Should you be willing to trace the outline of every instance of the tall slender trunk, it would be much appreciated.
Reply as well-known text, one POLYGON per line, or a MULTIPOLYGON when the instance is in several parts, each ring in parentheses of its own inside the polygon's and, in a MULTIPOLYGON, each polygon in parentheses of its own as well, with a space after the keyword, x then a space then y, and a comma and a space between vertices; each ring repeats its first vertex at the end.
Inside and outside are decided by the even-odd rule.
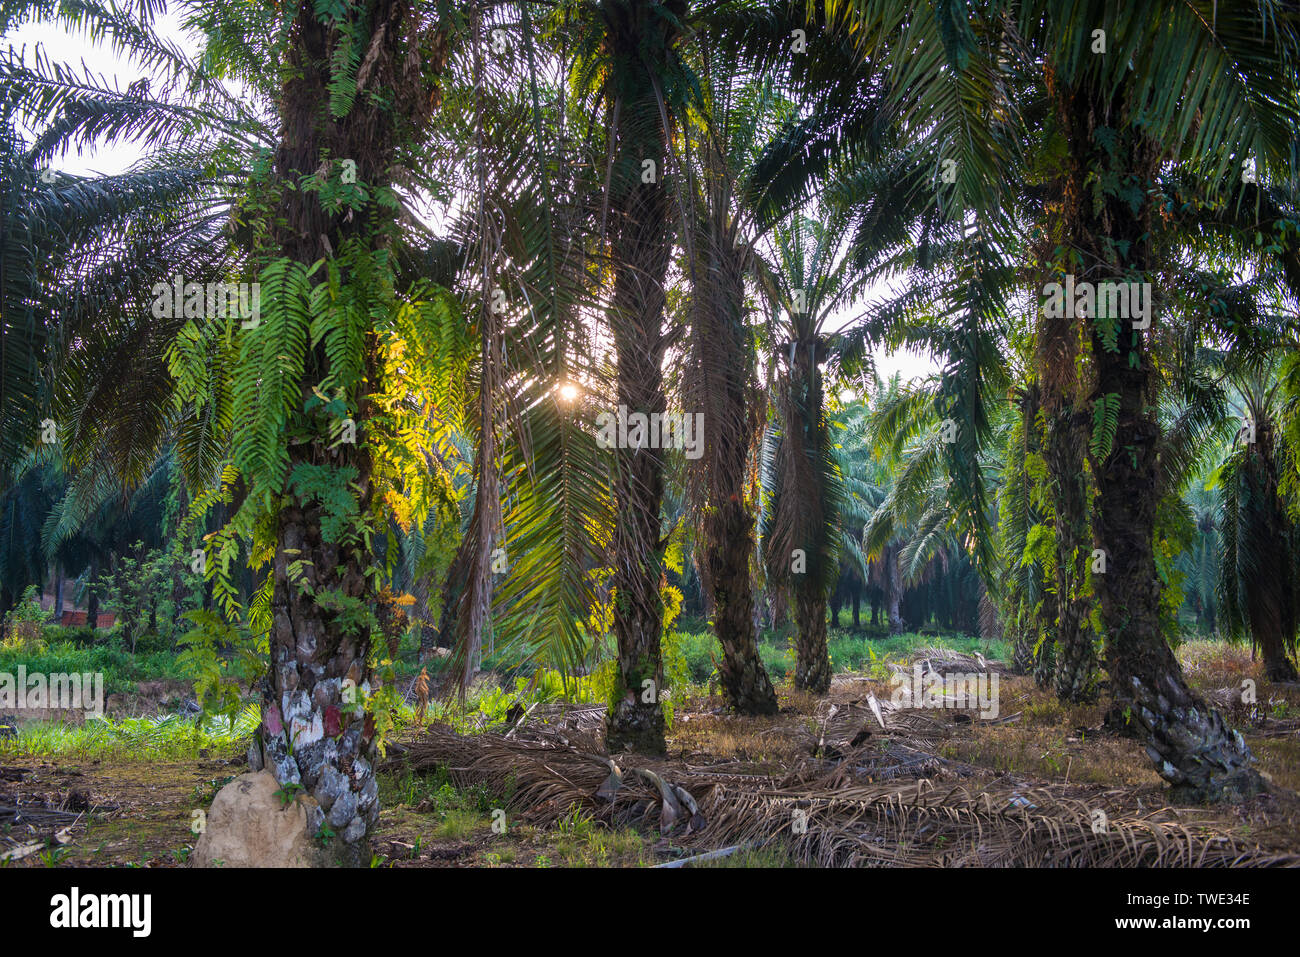
MULTIPOLYGON (((479 434, 475 465, 475 503, 468 530, 457 558, 464 557, 467 575, 456 615, 456 639, 451 668, 459 672, 458 687, 462 697, 481 665, 484 626, 490 627, 493 589, 492 571, 494 547, 503 534, 497 456, 497 394, 501 372, 501 329, 492 304, 493 276, 500 250, 489 247, 494 231, 486 204, 487 188, 485 147, 482 122, 476 122, 477 136, 478 223, 480 298, 479 321, 480 343, 479 434)), ((477 109, 481 108, 482 82, 482 62, 481 43, 475 43, 473 58, 477 109)), ((471 16, 475 35, 481 36, 477 7, 471 16)))
POLYGON ((790 600, 788 590, 784 585, 774 583, 769 577, 767 600, 769 605, 773 632, 775 637, 782 639, 788 636, 790 617, 790 600))
MULTIPOLYGON (((612 59, 618 65, 612 80, 614 103, 612 137, 615 153, 610 176, 609 202, 614 289, 610 315, 618 366, 617 398, 628 414, 663 415, 666 405, 662 366, 668 342, 664 329, 665 281, 672 245, 670 198, 665 185, 667 141, 659 82, 679 29, 648 0, 606 0, 600 6, 612 59)), ((659 697, 664 685, 661 643, 663 620, 661 588, 665 544, 659 532, 664 484, 662 450, 644 447, 617 450, 616 509, 613 541, 614 629, 618 642, 619 688, 607 720, 606 747, 611 751, 629 749, 647 754, 665 751, 665 721, 659 697)), ((680 23, 686 3, 669 4, 680 23)))
POLYGON ((1088 570, 1092 551, 1088 511, 1086 464, 1089 417, 1086 411, 1069 404, 1060 405, 1045 395, 1044 403, 1050 415, 1044 451, 1051 475, 1050 486, 1055 513, 1056 563, 1056 653, 1054 680, 1057 695, 1062 701, 1079 702, 1095 700, 1097 663, 1094 638, 1087 614, 1088 570))
POLYGON ((898 560, 899 543, 892 542, 884 548, 882 556, 886 623, 890 632, 895 635, 905 630, 901 611, 903 591, 901 567, 898 560))
POLYGON ((1248 451, 1243 474, 1248 496, 1262 514, 1238 533, 1254 537, 1256 541, 1239 543, 1237 552, 1268 556, 1272 566, 1268 581, 1250 582, 1245 590, 1245 611, 1252 639, 1258 646, 1268 681, 1291 682, 1298 680, 1297 669, 1288 656, 1288 645, 1294 641, 1297 628, 1294 581, 1296 573, 1286 504, 1279 495, 1276 428, 1270 419, 1262 416, 1256 424, 1255 440, 1248 451))
MULTIPOLYGON (((1157 469, 1160 428, 1155 416, 1156 379, 1143 332, 1129 314, 1091 321, 1091 344, 1097 375, 1092 401, 1119 404, 1114 434, 1090 455, 1097 486, 1093 517, 1094 544, 1107 554, 1106 572, 1092 576, 1106 633, 1105 660, 1118 706, 1128 711, 1160 775, 1172 784, 1178 797, 1199 801, 1238 800, 1263 787, 1244 741, 1219 714, 1191 691, 1159 624, 1160 585, 1154 557, 1155 520, 1160 488, 1157 469)), ((1112 100, 1093 89, 1057 92, 1058 120, 1066 134, 1070 157, 1064 199, 1068 245, 1080 256, 1090 282, 1143 282, 1152 279, 1152 207, 1146 196, 1160 162, 1159 151, 1128 116, 1121 90, 1112 100), (1108 192, 1097 205, 1088 178, 1109 175, 1127 179, 1143 201, 1135 212, 1129 193, 1108 192), (1096 135, 1100 127, 1121 129, 1116 141, 1096 135)), ((1152 308, 1151 326, 1162 321, 1152 308)))
POLYGON ((818 694, 829 692, 831 669, 826 637, 828 579, 833 569, 826 568, 825 517, 826 498, 825 479, 820 460, 826 455, 826 437, 819 360, 825 359, 825 343, 806 339, 792 347, 789 392, 783 404, 784 431, 779 452, 783 458, 781 521, 787 531, 776 537, 794 547, 781 547, 772 558, 788 570, 794 594, 794 614, 797 630, 794 687, 818 694), (802 551, 803 570, 792 569, 794 550, 802 551))
POLYGON ((98 618, 100 603, 100 598, 97 588, 97 583, 99 575, 99 563, 97 559, 92 559, 89 565, 86 588, 87 594, 87 624, 92 630, 98 628, 98 618))
MULTIPOLYGON (((379 816, 378 787, 374 772, 375 724, 362 706, 374 680, 369 667, 370 626, 339 614, 339 605, 374 609, 373 558, 361 535, 326 536, 325 505, 311 493, 288 490, 277 516, 277 545, 272 565, 270 668, 263 685, 260 753, 250 753, 285 786, 296 785, 317 802, 309 812, 327 844, 322 861, 357 867, 370 861, 369 834, 379 816)), ((344 31, 317 18, 318 6, 300 5, 293 25, 281 98, 282 131, 273 167, 282 182, 292 183, 346 159, 354 162, 355 180, 374 191, 387 187, 397 154, 397 112, 402 112, 402 136, 419 136, 436 100, 436 85, 427 80, 441 69, 445 38, 434 30, 422 38, 416 13, 402 0, 367 0, 348 6, 344 13, 363 46, 370 85, 341 117, 330 112, 331 65, 348 39, 344 31), (417 46, 424 47, 424 58, 413 56, 417 46)), ((283 189, 273 228, 277 253, 306 265, 333 255, 352 239, 372 251, 388 244, 383 213, 372 206, 358 214, 326 211, 313 191, 283 189)), ((328 415, 308 414, 300 420, 312 433, 307 440, 290 445, 290 468, 310 466, 346 479, 361 516, 368 515, 372 495, 370 454, 364 443, 370 408, 365 397, 378 379, 377 341, 367 330, 362 347, 362 381, 346 399, 358 425, 356 443, 336 442, 328 415)), ((302 409, 331 373, 331 360, 322 343, 309 352, 301 385, 302 409)))
POLYGON ((775 714, 778 709, 776 695, 758 653, 751 574, 755 520, 746 500, 746 470, 765 415, 766 403, 755 385, 755 354, 746 322, 744 272, 745 251, 738 244, 730 213, 730 183, 720 151, 708 145, 702 148, 706 199, 697 222, 692 273, 691 328, 691 356, 684 387, 686 414, 701 414, 706 432, 700 457, 693 463, 692 495, 701 514, 704 545, 703 581, 723 657, 718 666, 721 687, 729 704, 740 714, 775 714))

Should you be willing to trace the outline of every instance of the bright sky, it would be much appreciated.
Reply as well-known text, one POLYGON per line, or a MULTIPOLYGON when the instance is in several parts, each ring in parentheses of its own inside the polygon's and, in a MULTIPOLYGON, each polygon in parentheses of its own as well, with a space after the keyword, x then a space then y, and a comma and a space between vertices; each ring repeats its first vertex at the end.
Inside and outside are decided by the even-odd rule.
MULTIPOLYGON (((90 43, 83 35, 70 33, 60 26, 28 23, 6 33, 2 41, 6 48, 24 53, 25 63, 34 62, 37 44, 52 61, 74 67, 84 66, 96 75, 101 74, 121 90, 136 80, 151 74, 128 60, 118 57, 108 45, 90 43)), ((141 155, 141 150, 132 143, 103 141, 81 156, 74 153, 54 160, 52 168, 75 175, 114 174, 126 171, 141 155)), ((182 32, 175 25, 176 16, 169 14, 159 19, 160 32, 168 38, 190 49, 194 49, 193 43, 184 43, 182 32)))
MULTIPOLYGON (((52 60, 70 65, 83 65, 96 74, 101 74, 122 90, 147 72, 130 61, 117 56, 108 45, 90 43, 84 36, 68 33, 63 27, 40 24, 26 24, 5 34, 3 42, 7 48, 25 52, 27 62, 32 62, 38 43, 52 60)), ((141 150, 131 142, 101 142, 83 155, 71 154, 54 160, 53 166, 58 170, 77 175, 122 173, 140 158, 141 150)), ((906 379, 927 375, 938 368, 932 357, 909 352, 887 353, 882 351, 875 354, 878 371, 886 377, 897 371, 906 379)), ((159 19, 160 32, 185 50, 197 51, 197 43, 185 36, 176 24, 176 15, 170 14, 159 19)), ((828 323, 828 331, 835 331, 852 316, 847 312, 828 323)))

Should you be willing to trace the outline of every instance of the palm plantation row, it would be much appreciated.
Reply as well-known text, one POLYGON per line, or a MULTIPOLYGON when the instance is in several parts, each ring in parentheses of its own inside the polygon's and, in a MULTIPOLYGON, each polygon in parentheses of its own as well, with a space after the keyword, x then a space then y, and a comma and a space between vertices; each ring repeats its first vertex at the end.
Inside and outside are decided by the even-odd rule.
POLYGON ((1239 799, 1263 786, 1240 735, 1188 688, 1171 647, 1189 613, 1258 642, 1272 679, 1294 679, 1300 374, 1294 321, 1300 270, 1295 192, 1300 24, 1285 4, 1137 9, 1106 3, 827 4, 626 0, 476 6, 379 0, 178 7, 203 49, 191 56, 159 35, 156 4, 0 5, 5 25, 50 17, 109 42, 160 78, 124 89, 30 53, 11 52, 0 70, 5 109, 1 452, 13 475, 4 526, 10 567, 84 563, 109 512, 165 474, 178 476, 172 547, 199 555, 209 594, 190 645, 195 656, 266 641, 259 760, 321 802, 351 801, 344 845, 359 850, 379 811, 372 762, 391 685, 372 686, 390 587, 404 581, 437 616, 463 689, 487 641, 517 645, 575 671, 590 653, 592 610, 608 606, 619 666, 605 735, 608 750, 663 751, 665 568, 688 545, 721 648, 717 674, 729 704, 743 715, 775 712, 777 695, 756 651, 762 609, 794 619, 797 689, 828 692, 827 603, 873 588, 896 625, 905 584, 940 574, 974 583, 981 629, 1016 640, 1018 662, 1069 702, 1112 697, 1114 721, 1141 739, 1162 776, 1190 799, 1239 799), (630 444, 602 449, 593 422, 613 410, 702 413, 700 457, 630 444), (175 278, 259 284, 259 316, 150 308, 175 278), (141 144, 146 156, 123 175, 83 178, 43 172, 65 152, 115 136, 141 144), (1149 322, 1082 300, 1062 316, 1043 306, 1051 282, 1151 290, 1149 322), (905 346, 933 353, 942 371, 908 387, 874 377, 872 354, 905 346), (15 517, 53 472, 61 477, 39 531, 15 517))

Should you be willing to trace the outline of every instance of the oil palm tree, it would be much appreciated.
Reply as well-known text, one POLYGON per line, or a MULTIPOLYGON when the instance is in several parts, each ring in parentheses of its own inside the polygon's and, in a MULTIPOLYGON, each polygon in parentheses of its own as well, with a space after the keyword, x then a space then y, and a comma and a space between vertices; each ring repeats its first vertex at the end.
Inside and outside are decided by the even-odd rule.
MULTIPOLYGON (((897 31, 889 46, 900 76, 915 76, 917 83, 899 84, 896 95, 933 120, 931 137, 950 135, 955 91, 974 88, 972 101, 985 102, 1004 63, 1014 72, 1036 71, 1043 77, 1065 164, 1063 199, 1048 211, 1064 272, 1082 271, 1092 281, 1149 282, 1162 265, 1153 242, 1156 210, 1147 193, 1166 163, 1174 160, 1201 170, 1216 185, 1235 182, 1249 153, 1262 170, 1285 168, 1288 127, 1294 125, 1295 28, 1293 14, 1281 4, 1229 11, 1194 9, 1118 12, 1102 2, 1062 8, 1046 3, 977 4, 967 22, 954 24, 938 4, 917 10, 886 0, 862 0, 846 7, 845 16, 856 25, 868 51, 897 31)), ((1094 543, 1109 555, 1108 572, 1094 583, 1106 631, 1106 660, 1117 698, 1130 709, 1163 776, 1187 795, 1211 799, 1238 797, 1260 786, 1242 738, 1189 690, 1159 627, 1159 585, 1153 552, 1159 427, 1153 415, 1155 374, 1148 341, 1152 336, 1116 316, 1093 317, 1087 341, 1096 375, 1089 403, 1115 413, 1091 439, 1090 463, 1097 482, 1093 527, 1094 543)), ((975 206, 987 208, 978 191, 998 181, 963 162, 956 181, 975 206)))
MULTIPOLYGON (((1027 5, 1021 18, 1031 43, 1041 50, 1056 119, 1069 154, 1059 231, 1073 270, 1082 269, 1093 281, 1150 282, 1161 268, 1152 240, 1156 209, 1135 194, 1153 184, 1164 161, 1179 157, 1236 181, 1246 153, 1255 152, 1263 166, 1281 162, 1288 148, 1286 126, 1294 121, 1294 109, 1272 84, 1295 61, 1296 37, 1292 14, 1280 9, 1251 8, 1206 18, 1187 7, 1120 25, 1102 5, 1074 10, 1067 21, 1050 8, 1027 5), (1098 24, 1111 25, 1109 53, 1090 56, 1091 39, 1098 24), (1084 182, 1101 176, 1104 198, 1097 204, 1084 182), (1204 114, 1195 130, 1186 120, 1194 112, 1204 114)), ((1211 799, 1239 797, 1260 787, 1258 775, 1249 768, 1250 752, 1217 712, 1205 707, 1188 687, 1158 624, 1159 587, 1154 554, 1159 428, 1152 411, 1155 376, 1148 334, 1118 315, 1095 318, 1089 341, 1096 375, 1091 404, 1115 408, 1101 438, 1094 434, 1090 457, 1097 484, 1094 540, 1109 556, 1106 574, 1093 578, 1106 634, 1107 666, 1118 701, 1129 704, 1164 777, 1189 795, 1211 799)))
POLYGON ((331 856, 351 866, 368 860, 368 835, 378 816, 378 792, 372 763, 380 729, 373 709, 357 708, 371 683, 370 639, 375 628, 372 524, 381 519, 383 499, 421 476, 394 466, 395 450, 410 443, 394 403, 405 391, 406 369, 420 366, 420 321, 433 321, 437 299, 408 299, 392 262, 395 167, 426 147, 449 45, 450 25, 432 11, 402 2, 372 0, 357 4, 302 6, 278 12, 271 53, 286 64, 278 86, 279 140, 270 164, 256 172, 251 188, 254 261, 263 290, 261 323, 241 336, 234 380, 234 465, 250 490, 233 524, 271 564, 264 588, 272 663, 265 680, 256 762, 271 770, 284 787, 298 786, 316 799, 320 820, 339 837, 331 856))
MULTIPOLYGON (((80 5, 65 17, 89 16, 94 30, 174 71, 176 103, 138 86, 123 94, 64 71, 9 62, 10 100, 49 126, 32 152, 53 150, 81 138, 120 133, 163 147, 142 165, 167 165, 188 141, 194 170, 152 209, 144 205, 135 217, 113 209, 129 225, 121 248, 103 240, 113 218, 92 219, 82 245, 120 305, 124 339, 154 374, 132 401, 121 382, 100 398, 107 413, 138 412, 137 463, 150 460, 154 437, 177 424, 171 409, 187 409, 197 432, 178 426, 182 446, 202 437, 216 452, 193 457, 209 484, 219 471, 228 501, 238 485, 238 504, 230 523, 210 540, 210 575, 226 613, 270 634, 271 666, 263 684, 262 725, 251 761, 316 798, 317 815, 340 836, 337 858, 347 864, 368 860, 366 836, 379 811, 371 757, 379 728, 350 690, 370 687, 369 641, 374 577, 367 528, 384 499, 421 497, 419 471, 398 475, 415 431, 402 414, 403 382, 422 373, 422 335, 439 311, 427 301, 401 300, 395 290, 406 252, 390 211, 401 206, 391 182, 398 163, 417 154, 437 102, 437 76, 447 53, 446 29, 425 11, 402 3, 376 3, 288 9, 211 5, 189 9, 185 24, 208 34, 200 69, 156 36, 154 5, 127 10, 80 5), (252 278, 261 284, 259 320, 241 326, 236 317, 170 313, 174 326, 155 336, 143 289, 170 270, 190 280, 252 278), (248 544, 255 564, 271 564, 248 610, 242 608, 230 565, 248 544), (278 132, 221 84, 222 75, 241 79, 278 122, 278 132), (352 414, 360 441, 344 441, 335 426, 352 414), (215 134, 199 148, 185 138, 210 128, 215 134)), ((78 315, 56 300, 42 303, 65 324, 78 315)), ((110 348, 86 350, 92 362, 112 363, 110 348)), ((88 186, 91 199, 121 193, 88 186)))
POLYGON ((1290 656, 1295 652, 1298 621, 1297 563, 1300 559, 1300 529, 1280 489, 1282 474, 1293 456, 1280 427, 1280 384, 1268 366, 1237 375, 1242 405, 1241 427, 1217 475, 1223 498, 1219 528, 1222 548, 1218 589, 1225 627, 1236 636, 1247 634, 1261 652, 1266 676, 1270 681, 1297 681, 1297 670, 1290 656))
POLYGON ((860 296, 868 273, 853 268, 852 258, 844 253, 846 217, 830 213, 825 223, 800 215, 770 231, 771 262, 765 267, 764 285, 767 298, 776 383, 774 438, 766 465, 770 495, 763 534, 768 581, 791 590, 797 629, 795 687, 824 695, 829 689, 831 675, 826 640, 826 599, 838 576, 838 520, 845 492, 827 425, 824 367, 832 353, 825 327, 830 317, 860 296))
POLYGON ((755 520, 746 498, 748 464, 767 409, 756 383, 754 331, 747 319, 747 283, 753 272, 753 219, 741 205, 738 190, 747 162, 752 159, 764 118, 777 103, 770 84, 739 83, 721 64, 712 63, 706 46, 701 81, 708 98, 709 121, 699 129, 695 153, 700 183, 690 276, 690 344, 683 399, 684 408, 702 413, 711 433, 693 470, 692 492, 701 515, 702 579, 712 598, 712 620, 723 654, 719 666, 720 684, 729 703, 741 714, 776 714, 777 698, 757 651, 751 564, 755 542, 755 520))
MULTIPOLYGON (((591 38, 600 48, 600 100, 607 122, 609 150, 608 169, 609 260, 614 276, 608 315, 617 362, 617 405, 631 414, 662 415, 666 410, 663 364, 670 337, 665 325, 665 283, 673 245, 673 198, 669 191, 671 141, 689 90, 688 73, 677 49, 688 4, 683 0, 601 0, 592 10, 601 27, 591 38)), ((663 450, 644 447, 619 449, 616 454, 613 548, 614 631, 618 642, 619 682, 606 727, 607 748, 655 753, 664 751, 664 719, 657 692, 665 685, 660 652, 664 612, 660 590, 665 544, 659 522, 664 490, 663 450)))

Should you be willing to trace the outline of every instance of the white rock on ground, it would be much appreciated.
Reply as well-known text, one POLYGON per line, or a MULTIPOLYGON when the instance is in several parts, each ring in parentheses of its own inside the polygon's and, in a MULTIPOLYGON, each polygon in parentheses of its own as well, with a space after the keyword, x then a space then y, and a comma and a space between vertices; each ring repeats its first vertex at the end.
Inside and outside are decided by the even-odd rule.
POLYGON ((219 791, 206 815, 206 825, 191 855, 191 866, 198 867, 311 867, 324 863, 324 852, 315 839, 321 814, 313 798, 299 794, 286 806, 276 792, 281 789, 274 776, 267 771, 241 774, 219 791))

